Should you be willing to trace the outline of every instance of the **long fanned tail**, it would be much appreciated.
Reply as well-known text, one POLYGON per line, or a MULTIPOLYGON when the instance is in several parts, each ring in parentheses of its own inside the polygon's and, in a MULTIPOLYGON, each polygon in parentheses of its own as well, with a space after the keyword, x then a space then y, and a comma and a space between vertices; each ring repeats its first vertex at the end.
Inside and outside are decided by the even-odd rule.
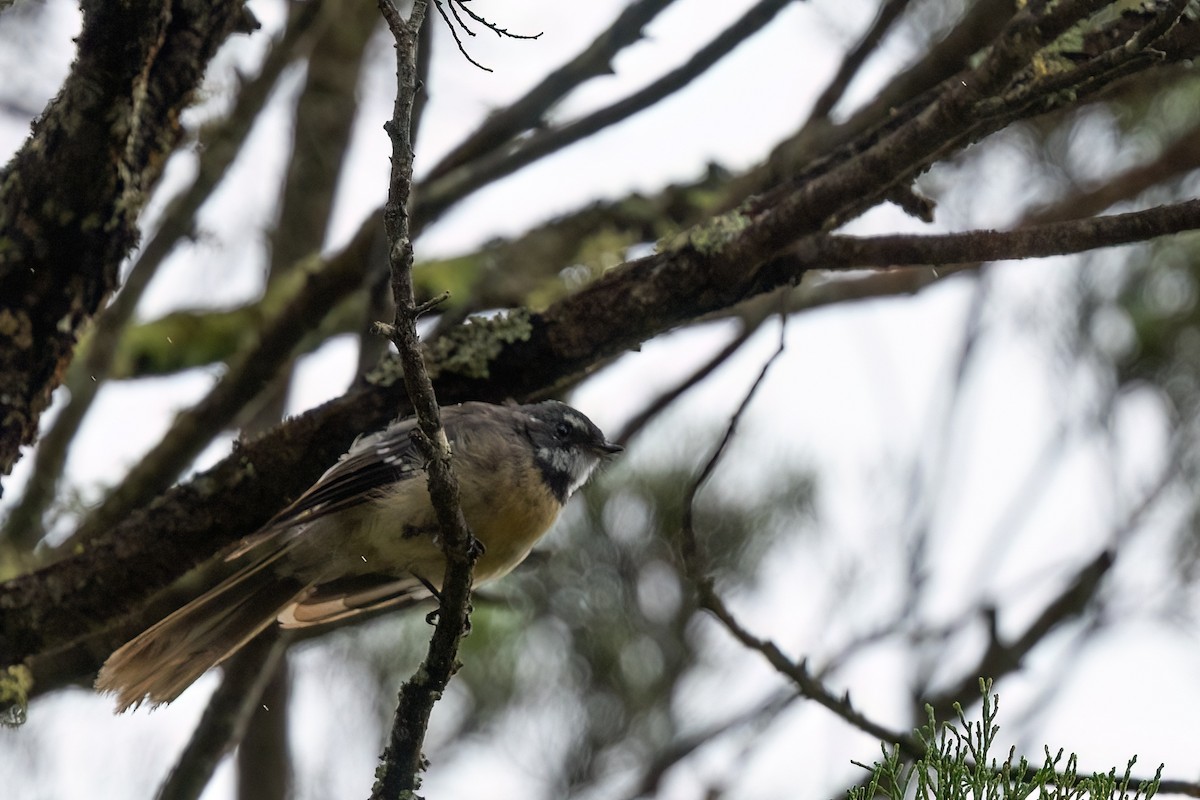
POLYGON ((149 628, 113 653, 100 670, 96 683, 97 690, 117 693, 118 713, 139 705, 146 699, 154 705, 174 700, 203 673, 231 655, 274 622, 281 612, 293 603, 307 588, 298 580, 280 577, 271 567, 279 553, 245 568, 149 628))

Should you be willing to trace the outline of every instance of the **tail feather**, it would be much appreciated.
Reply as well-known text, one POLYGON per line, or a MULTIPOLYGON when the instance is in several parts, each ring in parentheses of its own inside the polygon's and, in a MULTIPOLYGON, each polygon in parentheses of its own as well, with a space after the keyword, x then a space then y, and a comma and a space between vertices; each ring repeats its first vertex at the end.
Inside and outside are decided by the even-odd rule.
POLYGON ((137 706, 147 699, 153 706, 174 700, 202 674, 234 653, 271 624, 306 588, 300 581, 279 576, 271 567, 272 557, 245 568, 163 619, 114 652, 103 665, 96 680, 97 690, 117 693, 118 713, 137 706))

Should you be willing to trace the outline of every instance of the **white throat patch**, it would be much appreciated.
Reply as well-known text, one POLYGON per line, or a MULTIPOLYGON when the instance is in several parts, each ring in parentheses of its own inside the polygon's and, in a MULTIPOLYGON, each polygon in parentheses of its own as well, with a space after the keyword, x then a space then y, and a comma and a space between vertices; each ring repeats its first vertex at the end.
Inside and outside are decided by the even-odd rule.
POLYGON ((598 457, 577 447, 566 448, 558 447, 541 447, 538 453, 539 458, 553 470, 568 476, 567 497, 571 495, 586 483, 599 461, 598 457))

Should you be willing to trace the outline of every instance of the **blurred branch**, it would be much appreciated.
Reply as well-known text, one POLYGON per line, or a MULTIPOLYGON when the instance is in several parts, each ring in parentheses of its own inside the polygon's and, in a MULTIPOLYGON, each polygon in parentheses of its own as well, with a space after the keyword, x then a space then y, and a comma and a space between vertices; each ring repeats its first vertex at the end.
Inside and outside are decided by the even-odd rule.
POLYGON ((963 672, 963 677, 956 686, 921 702, 931 706, 939 717, 952 713, 954 704, 962 702, 973 693, 979 675, 996 681, 1019 668, 1025 656, 1050 633, 1066 622, 1082 615, 1088 605, 1094 600, 1103 579, 1112 568, 1119 550, 1170 485, 1179 476, 1178 447, 1157 480, 1129 512, 1124 521, 1113 533, 1111 545, 1078 570, 1075 576, 1043 610, 1024 632, 1008 643, 1001 641, 998 629, 997 610, 991 607, 983 610, 989 626, 989 643, 976 666, 963 672))
POLYGON ((764 319, 760 318, 754 321, 743 321, 741 329, 735 337, 707 361, 674 387, 663 392, 643 407, 641 411, 629 420, 613 440, 626 447, 630 440, 637 435, 652 421, 681 396, 705 379, 737 353, 753 336, 759 329, 764 319))
MULTIPOLYGON (((289 745, 289 735, 293 718, 290 706, 292 679, 286 650, 275 664, 263 665, 265 685, 252 711, 248 725, 237 746, 236 760, 237 772, 237 796, 239 800, 287 800, 295 796, 293 790, 293 760, 289 745)), ((239 668, 235 656, 224 666, 226 670, 239 668)))
POLYGON ((784 352, 785 324, 781 329, 779 346, 765 364, 730 420, 722 439, 684 496, 681 526, 681 549, 685 573, 696 588, 699 606, 708 611, 744 646, 759 653, 783 676, 793 682, 803 696, 818 703, 855 727, 883 741, 899 746, 907 756, 919 757, 924 750, 919 741, 910 735, 892 731, 872 721, 853 708, 848 694, 839 699, 810 673, 805 662, 793 662, 771 641, 758 638, 741 625, 728 608, 716 590, 713 578, 707 574, 694 525, 695 500, 700 489, 715 469, 736 431, 738 423, 775 360, 784 352))
POLYGON ((171 485, 214 434, 228 426, 236 414, 270 382, 287 362, 298 339, 312 326, 316 325, 341 298, 361 285, 365 259, 361 253, 345 251, 325 264, 319 272, 309 272, 303 290, 262 329, 258 339, 232 359, 227 371, 204 399, 177 417, 170 430, 85 520, 65 547, 94 538, 171 485))
POLYGON ((765 719, 776 717, 804 695, 789 690, 777 694, 757 707, 719 723, 714 724, 673 742, 653 758, 642 771, 635 790, 628 795, 629 800, 652 796, 658 793, 661 783, 667 772, 701 748, 732 730, 759 723, 765 719))
MULTIPOLYGON (((1179 476, 1179 447, 1174 447, 1170 458, 1158 478, 1126 516, 1123 523, 1113 532, 1111 546, 1079 569, 1074 577, 1024 632, 1009 643, 1001 642, 998 630, 997 610, 989 607, 983 610, 988 623, 989 643, 976 666, 965 672, 957 685, 929 699, 922 699, 921 704, 931 705, 939 716, 952 713, 954 704, 961 702, 973 692, 972 686, 978 675, 997 680, 1019 668, 1025 656, 1047 636, 1067 621, 1081 616, 1097 594, 1101 582, 1112 566, 1120 548, 1169 487, 1179 476)), ((1051 440, 1050 446, 1060 446, 1061 435, 1051 440)))
POLYGON ((945 718, 954 713, 954 705, 961 703, 977 691, 979 676, 985 676, 992 680, 998 680, 1017 669, 1026 655, 1052 631, 1069 620, 1080 615, 1093 598, 1102 580, 1114 564, 1116 555, 1114 551, 1106 550, 1078 570, 1075 576, 1043 610, 1021 635, 1008 643, 1001 642, 997 626, 996 609, 986 609, 985 613, 989 624, 989 642, 986 650, 976 665, 963 672, 964 677, 953 688, 924 700, 939 718, 945 718))
POLYGON ((422 182, 417 202, 413 209, 414 229, 418 232, 441 217, 450 206, 479 189, 531 163, 642 111, 683 88, 768 23, 792 0, 761 0, 738 20, 695 54, 682 66, 668 73, 645 88, 616 103, 563 126, 537 131, 511 148, 483 156, 436 179, 422 182))
POLYGON ((827 119, 830 112, 844 94, 845 90, 869 57, 873 54, 883 38, 895 22, 906 9, 911 0, 883 0, 873 22, 857 44, 846 55, 838 71, 815 103, 805 127, 818 120, 827 119))
MULTIPOLYGON (((368 43, 380 21, 375 7, 357 0, 323 0, 323 18, 336 20, 336 24, 324 26, 314 39, 305 70, 304 85, 295 104, 292 147, 282 188, 276 225, 270 232, 271 246, 267 285, 296 281, 290 276, 309 254, 320 252, 330 224, 335 192, 347 157, 358 106, 358 91, 368 43)), ((288 737, 290 676, 286 657, 279 658, 274 665, 259 665, 265 672, 260 702, 250 715, 236 753, 237 791, 241 800, 285 800, 291 795, 292 767, 288 737)), ((254 436, 281 422, 286 406, 294 365, 290 359, 263 391, 239 412, 243 436, 254 436)), ((236 657, 227 669, 246 668, 236 657)))
POLYGON ((872 127, 886 122, 895 110, 907 105, 968 65, 970 58, 996 38, 1015 11, 1013 0, 976 0, 965 14, 943 38, 926 51, 919 61, 893 78, 869 101, 840 123, 833 124, 823 117, 812 118, 792 136, 776 146, 764 163, 730 183, 722 208, 734 208, 749 195, 764 191, 850 140, 860 137, 872 127))
POLYGON ((223 666, 223 680, 214 693, 189 742, 157 794, 158 800, 195 800, 200 797, 224 755, 237 746, 267 684, 275 673, 287 647, 287 636, 277 628, 270 628, 249 643, 223 666))
POLYGON ((110 304, 99 314, 94 328, 84 337, 65 379, 70 398, 40 441, 35 453, 33 470, 18 504, 13 508, 0 531, 0 542, 17 553, 28 552, 44 536, 43 517, 56 492, 71 442, 100 389, 109 378, 114 359, 139 300, 161 264, 181 239, 193 233, 195 214, 223 178, 284 69, 303 54, 320 26, 316 25, 323 2, 297 5, 283 37, 272 45, 256 78, 241 85, 232 111, 220 121, 206 125, 199 134, 198 174, 190 187, 171 200, 155 233, 139 252, 125 282, 110 304))
MULTIPOLYGON (((387 247, 386 234, 379 230, 371 239, 368 273, 364 282, 364 301, 353 330, 358 335, 358 351, 356 361, 355 376, 362 376, 377 365, 387 352, 389 343, 376 329, 376 323, 396 315, 390 289, 390 265, 385 253, 387 247)), ((418 34, 416 61, 417 78, 412 113, 412 140, 417 141, 429 96, 428 85, 432 61, 434 21, 427 15, 418 34)), ((360 235, 365 231, 369 233, 372 228, 362 228, 360 235)))
POLYGON ((641 38, 644 26, 675 0, 639 0, 626 7, 613 23, 584 50, 568 62, 552 72, 524 96, 491 115, 472 133, 438 162, 423 179, 428 183, 487 154, 498 150, 521 133, 538 127, 551 108, 579 85, 595 77, 613 72, 611 61, 618 52, 641 38))
POLYGON ((452 468, 450 447, 440 420, 438 404, 418 343, 416 319, 424 309, 416 304, 412 280, 413 255, 408 206, 412 184, 412 111, 416 91, 418 35, 427 7, 424 0, 416 0, 406 23, 390 0, 379 0, 381 10, 396 41, 397 63, 397 91, 393 117, 386 126, 392 143, 392 170, 385 215, 396 317, 389 333, 399 352, 405 388, 417 415, 416 443, 425 454, 429 493, 437 516, 441 543, 447 566, 439 588, 437 621, 424 662, 401 688, 389 738, 381 758, 371 796, 375 800, 413 795, 420 785, 424 762, 422 749, 433 706, 442 695, 458 666, 457 651, 468 622, 473 567, 479 550, 462 514, 459 501, 459 486, 452 468))
MULTIPOLYGON (((474 311, 527 305, 540 307, 569 293, 579 276, 564 281, 562 271, 570 266, 587 266, 591 279, 625 260, 628 247, 663 237, 696 223, 711 211, 714 195, 728 179, 728 174, 713 164, 699 180, 670 185, 649 196, 635 193, 619 200, 594 202, 542 224, 513 239, 488 242, 475 252, 456 257, 418 261, 414 266, 414 281, 418 299, 428 298, 448 289, 453 297, 440 308, 439 333, 474 311)), ((271 281, 263 298, 234 309, 172 312, 158 319, 127 326, 110 370, 110 379, 162 375, 226 360, 248 341, 263 319, 277 313, 304 284, 296 276, 271 281)), ((363 333, 365 320, 369 323, 392 316, 390 298, 386 298, 387 314, 364 310, 364 304, 356 294, 335 308, 314 332, 301 339, 295 353, 308 352, 337 333, 363 333)), ((374 226, 364 226, 349 247, 362 248, 379 291, 388 293, 386 259, 375 255, 374 226)), ((386 340, 371 332, 366 343, 380 342, 386 347, 386 340)), ((364 361, 364 368, 374 367, 379 355, 364 361)))
POLYGON ((1051 204, 1031 212, 1026 219, 1031 223, 1051 222, 1088 214, 1096 214, 1117 203, 1134 198, 1146 190, 1173 178, 1179 178, 1200 167, 1200 125, 1196 125, 1181 134, 1153 160, 1133 166, 1109 178, 1102 184, 1087 190, 1075 192, 1051 204))

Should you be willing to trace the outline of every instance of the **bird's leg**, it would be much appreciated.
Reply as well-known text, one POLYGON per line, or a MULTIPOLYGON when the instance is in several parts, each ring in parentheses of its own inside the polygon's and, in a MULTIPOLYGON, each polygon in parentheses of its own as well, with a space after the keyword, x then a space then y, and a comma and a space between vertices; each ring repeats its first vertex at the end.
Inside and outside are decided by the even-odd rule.
MULTIPOLYGON (((423 585, 438 602, 439 606, 431 610, 426 616, 426 622, 430 625, 435 625, 437 621, 443 599, 439 590, 430 582, 420 575, 413 575, 423 585)), ((464 625, 463 636, 469 635, 471 631, 471 623, 470 616, 473 611, 473 603, 468 602, 467 611, 467 616, 464 625)))

